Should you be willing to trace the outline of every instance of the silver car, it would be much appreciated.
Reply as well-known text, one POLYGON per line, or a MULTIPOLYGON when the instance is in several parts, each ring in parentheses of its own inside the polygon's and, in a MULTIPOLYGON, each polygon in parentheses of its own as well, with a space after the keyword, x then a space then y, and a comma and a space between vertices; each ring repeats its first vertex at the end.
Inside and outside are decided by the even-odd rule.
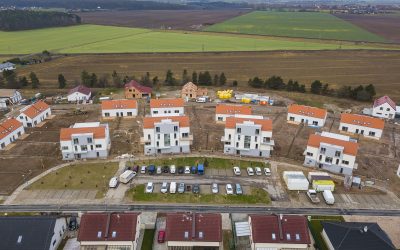
POLYGON ((217 183, 213 183, 211 186, 211 190, 213 194, 217 194, 219 192, 219 188, 217 183))
POLYGON ((183 183, 179 183, 178 188, 178 193, 182 193, 181 194, 185 192, 185 184, 183 183))

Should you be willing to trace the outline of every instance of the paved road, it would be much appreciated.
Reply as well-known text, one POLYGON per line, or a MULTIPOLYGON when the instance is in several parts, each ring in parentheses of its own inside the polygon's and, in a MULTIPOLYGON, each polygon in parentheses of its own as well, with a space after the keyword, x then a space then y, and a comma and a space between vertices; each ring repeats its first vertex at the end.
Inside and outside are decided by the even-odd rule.
POLYGON ((131 211, 140 212, 144 211, 165 212, 191 211, 196 212, 213 212, 236 213, 271 213, 294 214, 330 215, 354 215, 377 216, 400 216, 400 209, 394 210, 361 209, 324 208, 293 208, 277 207, 255 206, 235 206, 195 205, 162 205, 158 204, 128 205, 113 205, 96 204, 92 205, 0 205, 0 212, 75 212, 98 211, 131 211))

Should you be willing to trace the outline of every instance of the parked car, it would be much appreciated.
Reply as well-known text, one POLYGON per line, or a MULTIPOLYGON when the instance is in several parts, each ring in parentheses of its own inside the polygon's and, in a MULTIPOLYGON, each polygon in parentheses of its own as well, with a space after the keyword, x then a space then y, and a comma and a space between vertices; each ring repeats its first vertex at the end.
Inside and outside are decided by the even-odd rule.
POLYGON ((109 188, 116 188, 118 185, 118 178, 116 177, 112 177, 109 182, 109 188))
POLYGON ((158 234, 158 238, 157 239, 158 243, 164 243, 165 241, 165 231, 161 230, 160 230, 158 234))
POLYGON ((185 191, 185 184, 183 183, 179 183, 178 186, 178 193, 184 193, 185 191))
POLYGON ((226 192, 228 195, 232 195, 233 193, 233 188, 231 184, 226 184, 226 192))
POLYGON ((77 219, 74 215, 73 217, 71 217, 69 221, 68 228, 70 231, 74 231, 78 229, 79 225, 78 227, 77 219))
POLYGON ((211 186, 211 190, 213 194, 217 194, 219 191, 218 184, 217 183, 213 183, 211 186))
POLYGON ((192 166, 191 168, 191 172, 192 174, 196 174, 197 172, 197 167, 196 166, 192 166))
POLYGON ((175 194, 176 192, 176 185, 177 187, 176 182, 171 182, 170 186, 170 190, 168 191, 172 194, 175 194))
POLYGON ((266 176, 271 176, 271 172, 270 168, 266 167, 265 169, 264 167, 264 172, 266 176))
POLYGON ((162 172, 165 173, 169 173, 170 169, 169 170, 169 166, 163 166, 162 168, 162 172))
POLYGON ((185 173, 186 174, 190 174, 191 172, 190 166, 185 166, 184 174, 185 173))
POLYGON ((141 174, 145 174, 146 172, 146 168, 148 167, 144 166, 141 166, 141 171, 140 172, 141 174))
POLYGON ((192 185, 186 185, 185 189, 187 193, 188 192, 191 192, 192 190, 192 185))
POLYGON ((199 194, 200 192, 200 185, 198 184, 194 184, 192 190, 193 193, 195 194, 199 194))
POLYGON ((175 174, 176 172, 176 166, 175 165, 171 165, 170 168, 170 172, 171 174, 175 174))
POLYGON ((252 167, 247 167, 247 172, 249 176, 253 176, 254 175, 254 171, 252 167))
POLYGON ((312 189, 309 189, 306 194, 307 194, 308 199, 309 198, 311 202, 316 204, 320 202, 320 199, 319 199, 316 191, 312 189))
POLYGON ((238 176, 241 175, 241 172, 239 167, 235 166, 234 168, 233 166, 233 170, 234 174, 238 176))
POLYGON ((152 193, 154 188, 154 186, 152 182, 148 182, 150 183, 147 183, 145 192, 148 193, 152 193))
POLYGON ((235 184, 236 190, 236 194, 238 195, 242 195, 243 193, 243 191, 241 185, 238 183, 235 184))
POLYGON ((153 175, 156 171, 156 167, 153 165, 149 165, 148 167, 148 171, 150 175, 153 175))
POLYGON ((132 166, 132 171, 134 171, 136 173, 140 172, 139 171, 139 166, 137 165, 133 167, 132 166))
POLYGON ((159 174, 163 173, 162 172, 162 168, 163 167, 159 166, 158 165, 156 173, 159 174))
POLYGON ((161 193, 167 193, 168 191, 168 183, 167 182, 163 182, 161 187, 161 191, 160 189, 161 193))
POLYGON ((185 168, 183 166, 179 166, 178 169, 178 174, 183 174, 185 172, 185 168))
POLYGON ((262 172, 260 167, 255 167, 255 171, 256 175, 260 175, 258 176, 262 175, 262 172))

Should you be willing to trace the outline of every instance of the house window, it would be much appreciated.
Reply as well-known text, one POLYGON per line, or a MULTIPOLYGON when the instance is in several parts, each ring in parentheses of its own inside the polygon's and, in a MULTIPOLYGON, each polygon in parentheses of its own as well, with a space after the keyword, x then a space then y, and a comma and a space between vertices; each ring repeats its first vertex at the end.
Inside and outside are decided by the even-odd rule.
POLYGON ((313 153, 309 152, 306 152, 306 155, 309 156, 313 156, 313 153))
POLYGON ((70 148, 68 146, 64 146, 63 145, 62 150, 68 150, 70 148))
POLYGON ((182 133, 182 138, 186 138, 190 136, 189 135, 188 133, 182 133))
POLYGON ((89 143, 92 143, 92 138, 87 138, 87 142, 89 143))
POLYGON ((179 112, 179 110, 175 110, 174 113, 178 114, 179 112))
POLYGON ((239 146, 239 142, 236 142, 236 146, 238 149, 239 146))
POLYGON ((321 150, 320 150, 322 154, 326 152, 326 148, 321 148, 321 150))
POLYGON ((160 132, 160 127, 156 127, 156 132, 160 132))
POLYGON ((105 115, 105 117, 109 117, 110 115, 111 114, 107 112, 103 115, 105 115))
POLYGON ((332 163, 333 159, 332 157, 326 157, 325 160, 326 163, 332 163))
POLYGON ((380 107, 380 110, 383 110, 383 107, 380 107))
POLYGON ((93 147, 93 145, 90 145, 91 150, 95 149, 93 147))
POLYGON ((148 134, 148 140, 151 140, 151 136, 152 135, 148 134))
POLYGON ((100 144, 96 144, 96 148, 102 148, 102 145, 100 144))
POLYGON ((371 131, 369 131, 369 136, 375 136, 375 132, 371 131))
POLYGON ((263 143, 269 143, 270 141, 270 137, 263 137, 263 143))
POLYGON ((174 139, 178 138, 177 137, 177 134, 175 132, 174 134, 174 139))
POLYGON ((237 128, 237 133, 241 133, 241 128, 237 128))
POLYGON ((390 111, 389 107, 388 109, 387 107, 386 111, 390 111))
POLYGON ((256 141, 257 143, 258 138, 256 135, 254 138, 255 143, 256 141))
POLYGON ((335 154, 336 157, 340 157, 341 156, 341 152, 340 151, 336 151, 335 154))
POLYGON ((313 121, 313 123, 312 124, 316 126, 318 125, 318 121, 313 121))
POLYGON ((54 246, 56 244, 56 240, 54 240, 52 244, 54 246))
POLYGON ((153 114, 158 114, 158 111, 153 111, 153 114))
POLYGON ((347 132, 348 131, 348 127, 342 126, 342 131, 347 132))
POLYGON ((81 151, 86 151, 87 149, 87 145, 81 145, 81 151))
POLYGON ((177 132, 178 130, 178 126, 174 126, 174 131, 177 132))
POLYGON ((157 139, 160 140, 160 134, 157 134, 157 139))
POLYGON ((175 146, 178 146, 178 141, 175 141, 175 146))
POLYGON ((223 121, 223 117, 217 117, 218 122, 219 121, 223 121))
POLYGON ((170 134, 164 134, 164 146, 170 146, 170 134))
POLYGON ((256 129, 255 132, 256 135, 258 135, 260 131, 259 129, 256 129))
POLYGON ((127 112, 127 116, 132 116, 132 112, 127 112))
POLYGON ((342 164, 347 165, 349 165, 349 161, 343 160, 342 159, 342 164))
POLYGON ((296 119, 293 117, 289 117, 290 122, 291 121, 294 121, 296 119))
POLYGON ((145 145, 151 145, 151 142, 146 142, 145 145))
POLYGON ((251 136, 245 136, 244 139, 244 148, 250 148, 251 136))
POLYGON ((228 137, 229 140, 231 140, 231 134, 229 134, 228 137))
POLYGON ((255 144, 255 149, 258 149, 258 144, 255 144))
POLYGON ((74 138, 73 141, 74 144, 78 144, 79 142, 80 141, 76 138, 74 138))
POLYGON ((239 134, 238 136, 238 140, 240 141, 241 140, 241 136, 239 134))
POLYGON ((156 142, 157 147, 159 147, 159 141, 156 142))

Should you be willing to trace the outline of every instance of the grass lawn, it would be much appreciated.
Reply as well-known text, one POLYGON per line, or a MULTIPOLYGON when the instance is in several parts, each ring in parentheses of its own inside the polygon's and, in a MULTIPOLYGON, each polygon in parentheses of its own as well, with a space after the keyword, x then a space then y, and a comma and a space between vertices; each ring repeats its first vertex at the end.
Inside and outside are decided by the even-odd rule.
POLYGON ((341 45, 337 43, 330 43, 319 41, 296 41, 283 38, 274 38, 238 35, 230 34, 215 34, 204 32, 165 31, 120 27, 93 25, 80 25, 78 26, 62 27, 9 32, 0 32, 0 54, 22 54, 37 53, 46 50, 57 53, 117 53, 140 52, 191 52, 214 51, 254 51, 277 50, 323 50, 373 48, 370 46, 347 43, 341 45))
POLYGON ((154 241, 153 241, 155 233, 155 229, 146 229, 144 233, 144 235, 141 250, 152 250, 153 244, 154 241))
POLYGON ((384 38, 369 32, 348 22, 334 16, 328 13, 314 12, 289 12, 267 11, 257 11, 233 18, 224 22, 213 25, 205 29, 206 31, 254 34, 294 37, 340 40, 357 41, 384 42, 384 38))
POLYGON ((98 196, 105 192, 108 188, 108 183, 110 178, 115 174, 118 169, 118 163, 85 163, 65 167, 57 171, 50 173, 28 187, 28 189, 32 190, 49 189, 61 189, 98 190, 98 196))
POLYGON ((311 220, 307 223, 309 223, 309 227, 314 239, 316 244, 320 250, 328 250, 328 246, 327 248, 325 241, 323 239, 321 234, 323 229, 322 226, 321 221, 344 221, 344 218, 341 216, 311 216, 311 220))
POLYGON ((197 195, 192 193, 177 194, 173 194, 151 193, 152 194, 145 193, 145 184, 140 184, 131 189, 127 193, 127 197, 134 201, 147 202, 179 203, 192 203, 215 204, 270 204, 270 198, 267 192, 259 188, 251 188, 251 194, 240 195, 204 194, 197 195))

